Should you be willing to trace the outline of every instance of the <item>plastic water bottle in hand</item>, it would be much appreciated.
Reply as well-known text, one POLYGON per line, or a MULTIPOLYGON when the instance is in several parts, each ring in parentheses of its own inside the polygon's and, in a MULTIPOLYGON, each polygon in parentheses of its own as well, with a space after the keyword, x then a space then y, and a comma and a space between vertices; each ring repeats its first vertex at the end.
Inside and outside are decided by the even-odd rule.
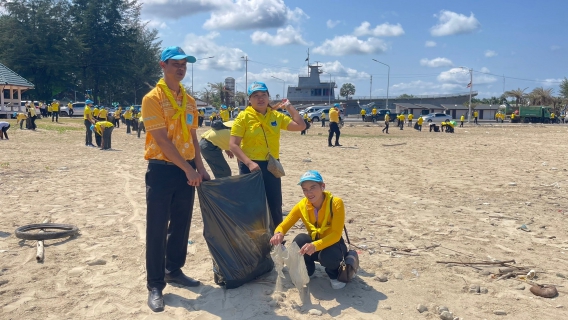
POLYGON ((284 98, 286 99, 282 99, 282 101, 276 104, 273 108, 273 110, 277 110, 281 108, 285 108, 286 106, 291 105, 291 104, 288 99, 284 98))

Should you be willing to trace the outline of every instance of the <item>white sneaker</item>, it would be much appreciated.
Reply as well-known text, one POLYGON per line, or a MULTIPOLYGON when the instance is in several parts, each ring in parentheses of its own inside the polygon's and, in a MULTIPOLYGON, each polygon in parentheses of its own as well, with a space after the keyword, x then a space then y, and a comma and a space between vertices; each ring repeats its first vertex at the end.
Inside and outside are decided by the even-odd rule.
POLYGON ((330 279, 331 287, 334 289, 341 289, 345 287, 346 283, 341 282, 335 279, 330 279))

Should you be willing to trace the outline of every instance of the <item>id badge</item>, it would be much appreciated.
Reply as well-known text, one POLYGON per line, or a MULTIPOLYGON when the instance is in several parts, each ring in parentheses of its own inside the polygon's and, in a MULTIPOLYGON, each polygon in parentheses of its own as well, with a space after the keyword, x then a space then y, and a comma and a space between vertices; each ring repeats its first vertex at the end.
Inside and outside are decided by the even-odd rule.
POLYGON ((194 118, 193 114, 186 114, 186 124, 192 125, 193 123, 194 118))

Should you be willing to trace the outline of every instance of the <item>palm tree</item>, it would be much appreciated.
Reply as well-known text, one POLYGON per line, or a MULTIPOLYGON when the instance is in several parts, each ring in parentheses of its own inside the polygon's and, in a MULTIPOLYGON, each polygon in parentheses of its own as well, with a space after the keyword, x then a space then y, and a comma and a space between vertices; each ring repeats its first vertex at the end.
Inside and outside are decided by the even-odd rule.
POLYGON ((247 97, 245 93, 243 92, 236 92, 235 97, 235 102, 237 102, 240 104, 238 105, 244 106, 247 97))
POLYGON ((506 96, 515 98, 516 107, 518 108, 519 103, 522 103, 522 101, 525 96, 525 90, 529 88, 528 87, 524 89, 517 88, 519 89, 507 91, 503 94, 506 96))
POLYGON ((199 99, 205 102, 209 105, 211 105, 212 97, 212 92, 206 88, 205 88, 201 91, 197 92, 199 99))
POLYGON ((548 105, 552 103, 553 97, 552 98, 553 88, 545 89, 542 87, 538 87, 533 89, 533 91, 529 94, 532 106, 533 105, 548 105))
POLYGON ((222 104, 227 105, 229 100, 228 97, 232 94, 230 90, 228 90, 228 89, 223 82, 218 82, 220 83, 209 83, 209 86, 211 90, 212 91, 219 96, 220 100, 222 104))

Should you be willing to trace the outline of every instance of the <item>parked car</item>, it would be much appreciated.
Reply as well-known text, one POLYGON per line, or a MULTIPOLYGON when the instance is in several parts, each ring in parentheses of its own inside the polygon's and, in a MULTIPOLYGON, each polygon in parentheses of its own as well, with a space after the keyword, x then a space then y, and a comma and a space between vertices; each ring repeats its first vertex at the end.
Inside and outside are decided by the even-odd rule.
POLYGON ((285 115, 289 117, 291 117, 290 113, 286 110, 284 109, 278 109, 277 111, 284 114, 285 115))
POLYGON ((206 106, 208 107, 200 107, 199 106, 198 111, 204 111, 204 118, 207 119, 211 116, 213 112, 217 112, 216 108, 215 108, 211 106, 206 106))
MULTIPOLYGON (((388 122, 394 122, 398 114, 392 110, 388 109, 379 109, 378 111, 377 109, 377 113, 375 116, 375 121, 384 121, 385 119, 385 115, 389 113, 390 121, 388 122)), ((368 110, 364 109, 367 111, 365 119, 365 122, 371 122, 373 121, 372 112, 372 108, 368 110)))
POLYGON ((309 116, 309 114, 320 110, 327 107, 328 108, 330 107, 328 106, 310 106, 299 112, 302 116, 307 113, 309 116))
POLYGON ((443 113, 432 113, 422 116, 424 122, 429 123, 439 123, 447 121, 449 121, 452 119, 451 115, 450 115, 443 113))
MULTIPOLYGON (((81 118, 84 114, 85 104, 85 102, 76 102, 72 104, 73 108, 73 116, 81 116, 81 118)), ((68 116, 69 114, 69 109, 67 105, 63 106, 60 106, 60 115, 63 116, 68 116)))
MULTIPOLYGON (((308 117, 313 121, 311 122, 318 122, 321 120, 322 114, 325 114, 325 118, 329 121, 329 112, 332 107, 330 106, 325 106, 320 109, 314 112, 308 113, 308 117)), ((339 107, 339 112, 340 120, 342 120, 344 111, 342 107, 339 107)))

